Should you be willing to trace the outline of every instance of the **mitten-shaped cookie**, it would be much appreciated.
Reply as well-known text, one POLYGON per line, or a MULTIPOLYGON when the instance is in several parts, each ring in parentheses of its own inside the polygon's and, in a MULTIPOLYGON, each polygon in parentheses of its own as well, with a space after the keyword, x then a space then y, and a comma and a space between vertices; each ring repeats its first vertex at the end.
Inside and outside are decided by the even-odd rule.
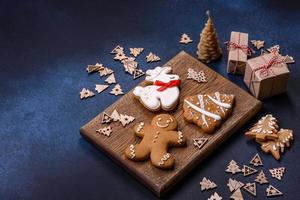
POLYGON ((193 96, 189 96, 184 99, 183 109, 184 111, 184 117, 187 121, 195 124, 200 127, 203 131, 207 133, 211 133, 221 124, 222 120, 227 119, 230 114, 231 114, 234 102, 234 95, 222 94, 217 92, 213 93, 205 94, 203 95, 201 94, 193 96))
POLYGON ((186 140, 181 131, 177 131, 177 123, 176 119, 172 116, 167 114, 161 114, 154 117, 151 124, 146 124, 142 122, 135 126, 134 130, 136 136, 137 136, 143 139, 138 145, 131 144, 125 151, 126 157, 134 161, 144 161, 150 158, 152 164, 156 167, 162 169, 169 169, 173 168, 175 161, 173 157, 168 151, 168 147, 178 147, 185 146, 186 140))
POLYGON ((134 96, 139 99, 140 102, 148 109, 152 111, 157 111, 161 109, 168 111, 173 109, 177 105, 179 97, 179 92, 180 80, 178 75, 173 74, 169 74, 171 71, 171 67, 156 67, 155 69, 146 71, 146 76, 145 80, 148 85, 144 87, 138 85, 133 91, 134 96))

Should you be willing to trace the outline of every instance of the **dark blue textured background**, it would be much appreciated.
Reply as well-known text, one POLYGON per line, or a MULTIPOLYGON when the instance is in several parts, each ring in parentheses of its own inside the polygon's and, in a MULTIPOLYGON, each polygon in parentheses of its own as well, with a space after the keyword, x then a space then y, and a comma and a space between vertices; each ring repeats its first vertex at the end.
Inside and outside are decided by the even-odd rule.
MULTIPOLYGON (((79 135, 79 128, 119 98, 108 94, 109 90, 81 102, 78 94, 82 87, 93 89, 95 83, 103 83, 104 79, 95 74, 88 76, 85 71, 85 65, 100 62, 114 70, 116 77, 126 93, 144 78, 134 81, 129 75, 124 73, 122 66, 113 60, 109 53, 115 45, 120 44, 126 48, 133 47, 145 47, 145 52, 138 58, 141 68, 145 70, 156 66, 156 64, 146 64, 144 57, 151 50, 163 59, 160 63, 164 63, 182 49, 195 55, 199 34, 206 20, 205 10, 210 9, 213 16, 220 40, 227 41, 232 30, 248 32, 251 39, 261 39, 266 41, 266 46, 280 43, 283 54, 293 55, 297 63, 290 66, 291 74, 287 94, 265 100, 262 112, 238 132, 184 179, 180 183, 166 198, 175 199, 206 199, 214 191, 200 192, 199 183, 203 176, 209 177, 218 184, 217 192, 227 200, 230 194, 226 186, 229 175, 224 173, 227 164, 232 158, 241 164, 247 164, 255 152, 261 152, 258 146, 251 141, 247 141, 242 134, 256 120, 264 114, 271 113, 278 118, 281 126, 295 130, 296 141, 291 149, 285 154, 280 162, 275 161, 271 156, 261 153, 265 171, 271 167, 286 166, 286 174, 281 182, 274 179, 266 172, 271 183, 285 194, 280 199, 300 199, 299 183, 300 179, 299 169, 300 165, 299 157, 300 145, 298 141, 300 108, 299 64, 300 60, 300 5, 294 1, 259 1, 233 1, 229 0, 211 1, 120 1, 107 0, 73 1, 51 0, 46 1, 20 0, 0 0, 0 7, 0 183, 0 199, 73 199, 122 199, 126 197, 133 199, 156 199, 154 195, 79 135), (180 35, 185 32, 195 40, 192 44, 185 46, 178 43, 180 35)), ((211 67, 245 89, 241 76, 227 76, 226 71, 226 54, 220 61, 211 63, 211 67)), ((258 199, 265 199, 265 186, 258 185, 258 199)), ((244 182, 252 182, 255 176, 245 178, 240 174, 234 177, 244 182)), ((247 200, 253 198, 248 193, 242 192, 247 200)))

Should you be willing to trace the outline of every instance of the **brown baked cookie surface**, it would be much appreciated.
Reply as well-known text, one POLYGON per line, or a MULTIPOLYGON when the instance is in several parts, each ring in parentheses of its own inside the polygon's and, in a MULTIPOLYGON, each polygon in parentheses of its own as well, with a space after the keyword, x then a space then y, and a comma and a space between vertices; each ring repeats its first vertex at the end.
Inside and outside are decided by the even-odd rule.
POLYGON ((222 121, 226 120, 230 115, 232 111, 234 103, 234 95, 228 94, 221 94, 219 92, 211 93, 202 95, 202 94, 191 96, 185 97, 183 107, 184 113, 184 117, 187 121, 195 124, 200 127, 203 131, 207 133, 211 133, 215 131, 215 129, 221 125, 222 121))
POLYGON ((183 135, 183 133, 177 130, 177 120, 172 116, 168 114, 161 114, 153 117, 151 124, 146 124, 143 122, 141 122, 135 126, 134 130, 136 136, 137 136, 143 139, 138 145, 131 144, 125 151, 126 157, 134 161, 144 161, 150 158, 152 164, 156 167, 162 169, 170 169, 174 167, 175 160, 173 156, 168 152, 168 147, 181 147, 186 145, 186 139, 183 135))

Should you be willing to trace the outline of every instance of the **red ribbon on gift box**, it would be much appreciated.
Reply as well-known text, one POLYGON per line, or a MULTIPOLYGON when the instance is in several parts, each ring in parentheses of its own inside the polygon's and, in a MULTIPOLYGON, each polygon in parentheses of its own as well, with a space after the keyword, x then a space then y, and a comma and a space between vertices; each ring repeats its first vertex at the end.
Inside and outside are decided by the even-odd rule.
POLYGON ((158 80, 157 79, 154 83, 154 85, 158 86, 162 86, 160 87, 156 90, 160 92, 166 90, 168 88, 178 86, 180 85, 180 80, 174 80, 167 82, 166 83, 158 80))
POLYGON ((273 88, 276 77, 276 75, 272 69, 271 68, 277 65, 284 63, 284 59, 276 52, 271 52, 273 55, 273 57, 268 61, 267 62, 263 56, 261 57, 264 61, 266 64, 263 65, 253 70, 252 70, 250 78, 249 86, 248 86, 250 89, 251 85, 252 85, 254 96, 256 96, 255 91, 254 85, 253 82, 253 76, 256 71, 260 71, 259 75, 262 77, 266 78, 267 77, 270 75, 270 71, 275 77, 275 78, 273 81, 271 91, 270 91, 272 95, 273 91, 273 88))
MULTIPOLYGON (((238 43, 230 42, 232 41, 227 41, 224 43, 227 47, 227 50, 230 51, 236 50, 240 50, 246 54, 247 56, 251 56, 255 51, 249 47, 247 46, 249 45, 242 45, 238 44, 240 43, 240 33, 239 31, 238 38, 238 43)), ((240 59, 239 57, 240 57, 239 51, 237 51, 237 61, 234 68, 234 73, 235 75, 238 65, 239 64, 237 64, 240 59)))

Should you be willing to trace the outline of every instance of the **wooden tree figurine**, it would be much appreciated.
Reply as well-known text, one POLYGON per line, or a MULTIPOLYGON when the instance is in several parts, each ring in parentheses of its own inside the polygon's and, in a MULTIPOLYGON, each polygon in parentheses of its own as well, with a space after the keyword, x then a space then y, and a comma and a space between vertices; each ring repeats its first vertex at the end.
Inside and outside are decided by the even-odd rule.
POLYGON ((198 59, 203 62, 208 63, 219 58, 222 54, 222 51, 218 40, 216 31, 212 20, 210 15, 209 11, 207 11, 208 19, 203 30, 202 31, 200 35, 200 41, 198 44, 198 52, 197 50, 198 59))

